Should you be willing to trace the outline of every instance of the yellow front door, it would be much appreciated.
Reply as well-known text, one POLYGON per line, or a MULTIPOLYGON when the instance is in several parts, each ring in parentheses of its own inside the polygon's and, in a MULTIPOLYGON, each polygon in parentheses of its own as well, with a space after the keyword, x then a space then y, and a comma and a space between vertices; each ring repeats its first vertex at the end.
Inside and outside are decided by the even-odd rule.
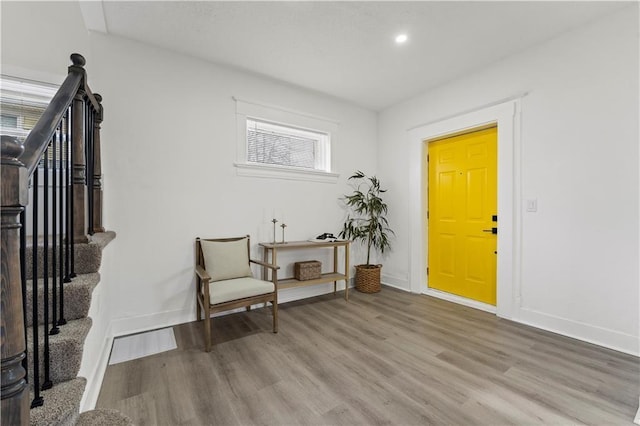
POLYGON ((428 283, 429 287, 492 305, 496 305, 496 257, 497 233, 497 127, 492 127, 428 143, 428 212, 428 283))

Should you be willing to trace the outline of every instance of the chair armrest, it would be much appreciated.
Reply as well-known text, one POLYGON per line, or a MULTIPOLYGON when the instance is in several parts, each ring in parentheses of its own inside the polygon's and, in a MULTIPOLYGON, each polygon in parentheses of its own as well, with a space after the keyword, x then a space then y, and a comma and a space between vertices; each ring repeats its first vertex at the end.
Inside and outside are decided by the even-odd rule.
POLYGON ((207 271, 201 266, 200 265, 196 265, 195 271, 199 278, 207 282, 211 280, 211 278, 207 271))
POLYGON ((280 267, 276 265, 263 262, 258 260, 250 259, 250 262, 253 263, 266 267, 275 271, 280 269, 280 267))

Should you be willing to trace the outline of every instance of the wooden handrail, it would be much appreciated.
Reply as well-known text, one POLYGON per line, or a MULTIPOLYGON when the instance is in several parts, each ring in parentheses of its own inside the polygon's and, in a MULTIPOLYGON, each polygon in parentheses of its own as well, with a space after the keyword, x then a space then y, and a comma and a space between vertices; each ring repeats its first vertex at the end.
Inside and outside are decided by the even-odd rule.
POLYGON ((87 98, 91 103, 93 107, 96 111, 100 111, 101 109, 101 99, 97 99, 101 95, 95 94, 94 94, 86 83, 86 78, 85 81, 84 90, 87 98))
POLYGON ((73 65, 69 67, 69 74, 35 126, 30 132, 24 143, 24 152, 20 159, 27 169, 28 175, 31 176, 48 145, 60 121, 76 95, 79 89, 84 82, 86 74, 83 67, 86 63, 84 57, 78 54, 72 54, 71 58, 73 65))

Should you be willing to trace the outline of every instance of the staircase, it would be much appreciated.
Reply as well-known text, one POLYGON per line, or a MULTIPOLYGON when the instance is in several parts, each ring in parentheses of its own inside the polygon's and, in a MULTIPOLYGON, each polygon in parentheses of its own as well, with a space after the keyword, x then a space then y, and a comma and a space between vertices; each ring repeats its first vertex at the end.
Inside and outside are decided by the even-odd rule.
MULTIPOLYGON (((126 426, 133 425, 132 421, 119 411, 101 409, 88 411, 80 414, 79 409, 86 383, 85 379, 77 376, 80 367, 85 339, 91 327, 91 318, 87 316, 93 291, 100 281, 99 271, 103 249, 116 237, 114 232, 94 233, 87 242, 75 245, 76 270, 77 276, 70 282, 65 284, 64 304, 66 324, 60 328, 59 334, 49 336, 50 354, 52 361, 49 374, 51 382, 55 383, 51 389, 43 391, 41 395, 45 403, 30 410, 30 425, 79 425, 83 426, 104 425, 126 426)), ((39 347, 43 347, 44 325, 44 277, 39 277, 37 287, 37 304, 39 327, 39 347)), ((26 298, 27 312, 33 312, 33 281, 28 279, 26 298)), ((33 319, 27 316, 27 347, 33 347, 33 319)), ((33 384, 33 354, 28 352, 28 383, 33 384)), ((33 265, 33 251, 27 249, 26 265, 33 265)), ((36 270, 43 271, 43 256, 39 256, 36 270)), ((45 382, 44 371, 40 370, 40 384, 45 382)), ((32 276, 32 266, 27 266, 26 276, 32 276)), ((30 399, 34 400, 34 392, 30 385, 30 399)), ((42 245, 36 253, 44 253, 42 245)), ((50 301, 49 310, 53 309, 50 301)))
POLYGON ((84 57, 73 53, 68 76, 37 123, 23 141, 5 135, 1 137, 1 281, 1 425, 133 425, 129 418, 114 410, 95 410, 78 413, 87 380, 78 376, 85 340, 93 322, 88 315, 93 291, 100 281, 99 271, 103 248, 116 237, 114 232, 106 232, 102 226, 102 204, 100 128, 103 112, 100 95, 92 93, 87 83, 84 57))

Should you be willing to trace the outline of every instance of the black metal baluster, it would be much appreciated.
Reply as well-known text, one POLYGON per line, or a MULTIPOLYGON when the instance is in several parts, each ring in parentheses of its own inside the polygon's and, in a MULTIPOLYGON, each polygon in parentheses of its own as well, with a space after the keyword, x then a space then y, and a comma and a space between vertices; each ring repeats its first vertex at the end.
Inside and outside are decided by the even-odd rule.
POLYGON ((65 137, 63 142, 65 162, 65 198, 65 206, 66 210, 65 215, 65 236, 65 275, 64 282, 60 282, 59 300, 60 304, 60 318, 57 325, 64 325, 67 323, 64 317, 64 284, 71 281, 70 262, 70 258, 74 255, 71 251, 70 240, 72 240, 72 231, 70 217, 72 213, 71 201, 72 195, 70 192, 71 171, 70 138, 70 114, 68 109, 67 111, 65 137))
MULTIPOLYGON (((20 263, 21 277, 22 297, 23 309, 24 335, 25 342, 27 342, 27 329, 28 331, 27 322, 27 288, 26 265, 26 246, 27 242, 26 233, 26 211, 24 208, 20 214, 20 263)), ((28 364, 28 345, 25 345, 25 357, 22 362, 23 367, 25 370, 25 377, 28 381, 28 373, 29 369, 28 364)))
POLYGON ((46 390, 52 388, 52 383, 50 379, 50 358, 49 335, 47 331, 49 324, 49 218, 49 152, 51 145, 51 140, 44 154, 43 176, 43 215, 44 219, 43 224, 43 293, 43 320, 44 326, 43 330, 44 342, 44 381, 42 385, 42 390, 46 390))
POLYGON ((53 335, 60 333, 57 324, 57 268, 57 248, 58 240, 57 219, 58 201, 57 197, 58 193, 57 182, 57 178, 60 168, 60 164, 58 164, 57 153, 60 147, 59 143, 62 131, 61 127, 63 124, 61 123, 54 135, 52 147, 52 162, 53 166, 52 175, 52 258, 52 287, 52 315, 51 328, 48 334, 53 335))
MULTIPOLYGON (((71 161, 69 149, 70 142, 67 134, 66 136, 64 153, 65 157, 65 213, 65 277, 64 282, 67 283, 71 281, 70 248, 70 241, 72 234, 70 226, 71 204, 72 193, 71 195, 70 181, 72 180, 71 173, 71 161)), ((62 306, 61 311, 62 313, 62 306)))
MULTIPOLYGON (((59 278, 58 282, 59 286, 59 294, 62 295, 63 291, 63 283, 65 279, 65 261, 66 257, 65 250, 65 223, 64 216, 66 202, 65 195, 65 168, 66 170, 64 150, 66 133, 66 131, 61 129, 60 152, 59 177, 60 178, 58 191, 59 197, 59 240, 60 248, 58 256, 59 256, 59 278)), ((60 323, 61 316, 57 316, 54 325, 56 329, 60 323)), ((62 304, 62 300, 59 297, 60 308, 62 304)), ((64 120, 63 125, 64 128, 64 123, 68 120, 64 120)))
POLYGON ((34 397, 31 404, 31 408, 43 405, 43 399, 40 395, 39 360, 38 318, 38 293, 37 289, 38 275, 38 231, 39 191, 38 187, 39 183, 39 166, 33 172, 32 184, 33 182, 33 207, 32 214, 33 218, 32 237, 32 241, 33 245, 32 250, 32 315, 33 341, 33 375, 32 373, 34 397))
MULTIPOLYGON (((73 134, 74 130, 72 126, 71 131, 71 139, 69 139, 69 147, 70 169, 69 181, 70 189, 70 206, 68 215, 69 219, 69 231, 70 251, 69 255, 70 261, 70 266, 69 281, 76 276, 75 271, 75 256, 74 213, 74 203, 75 199, 74 194, 75 190, 75 186, 74 182, 75 178, 75 162, 73 144, 74 137, 73 134)), ((75 124, 71 124, 75 127, 75 124)))

